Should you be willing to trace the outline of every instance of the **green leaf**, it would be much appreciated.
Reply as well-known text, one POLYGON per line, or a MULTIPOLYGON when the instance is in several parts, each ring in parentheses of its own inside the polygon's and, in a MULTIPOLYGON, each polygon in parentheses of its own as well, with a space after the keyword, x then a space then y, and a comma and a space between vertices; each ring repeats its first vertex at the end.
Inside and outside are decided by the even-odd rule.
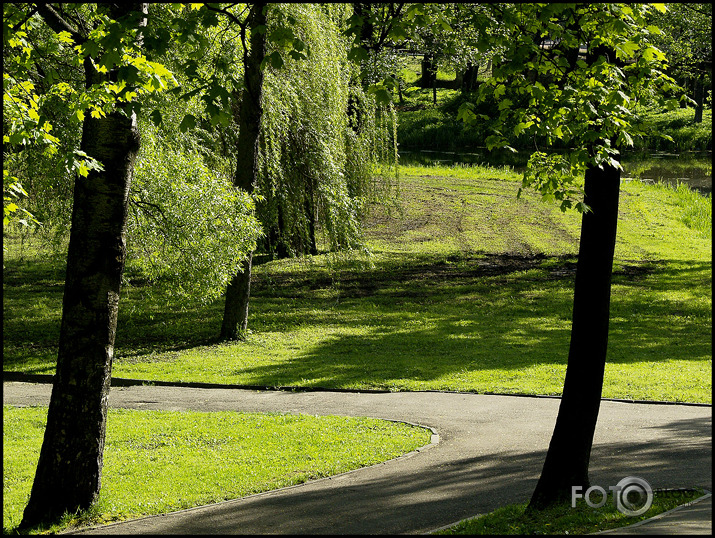
POLYGON ((70 33, 66 31, 62 31, 57 34, 59 41, 65 43, 69 44, 73 44, 75 42, 74 41, 70 33))
POLYGON ((390 93, 386 89, 382 88, 379 88, 374 91, 375 98, 378 104, 388 104, 392 101, 390 93))
POLYGON ((511 107, 513 103, 510 99, 507 98, 500 101, 498 106, 498 110, 502 111, 511 107))
POLYGON ((192 114, 187 114, 182 120, 179 126, 180 132, 185 132, 189 129, 193 129, 196 124, 196 119, 192 114))
POLYGON ((460 105, 458 110, 457 119, 469 124, 469 123, 473 123, 476 121, 477 117, 473 109, 472 103, 465 102, 460 105))
POLYGON ((264 70, 269 63, 273 68, 277 69, 281 69, 283 67, 284 63, 283 59, 279 51, 275 51, 265 57, 262 61, 260 65, 260 69, 264 70))
POLYGON ((618 140, 623 144, 628 147, 632 147, 634 145, 632 137, 627 132, 623 131, 622 131, 619 136, 618 140))
POLYGON ((304 60, 308 57, 307 56, 306 54, 297 50, 292 50, 288 52, 289 56, 295 60, 304 60))
POLYGON ((157 109, 154 109, 150 115, 151 120, 156 126, 160 126, 162 122, 162 116, 161 112, 157 109))
POLYGON ((495 148, 500 148, 505 147, 506 143, 502 136, 495 135, 491 135, 486 138, 485 142, 488 150, 492 151, 491 150, 495 148))
POLYGON ((369 57, 367 50, 359 46, 354 46, 349 52, 347 56, 348 59, 354 62, 359 63, 367 60, 369 57))
POLYGON ((615 46, 617 57, 624 59, 630 59, 634 56, 636 51, 640 48, 638 44, 632 41, 627 41, 615 46))

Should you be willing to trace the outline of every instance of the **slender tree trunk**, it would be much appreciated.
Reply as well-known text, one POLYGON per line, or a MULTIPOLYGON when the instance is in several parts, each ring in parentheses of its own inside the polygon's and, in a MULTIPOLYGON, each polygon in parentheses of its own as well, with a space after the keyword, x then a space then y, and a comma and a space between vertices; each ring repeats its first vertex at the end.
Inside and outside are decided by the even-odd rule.
POLYGON ((704 76, 701 72, 694 82, 694 99, 696 103, 694 119, 694 124, 702 123, 703 119, 704 99, 704 76))
POLYGON ((461 83, 460 88, 463 93, 474 91, 476 89, 479 70, 479 64, 475 65, 470 62, 467 66, 461 78, 461 83))
POLYGON ((600 169, 594 167, 587 169, 585 181, 585 202, 593 211, 583 215, 580 245, 575 285, 571 340, 564 389, 555 428, 540 479, 530 501, 529 510, 538 510, 559 502, 570 501, 572 486, 589 487, 588 470, 592 445, 600 404, 607 349, 612 269, 616 236, 620 179, 620 170, 610 167, 600 169))
MULTIPOLYGON (((263 72, 259 66, 265 55, 265 32, 250 31, 250 50, 244 72, 245 87, 242 93, 239 116, 239 135, 237 153, 237 165, 233 184, 249 193, 253 192, 258 167, 257 163, 261 117, 262 117, 261 98, 263 86, 263 72)), ((246 261, 243 271, 235 276, 227 288, 224 312, 220 336, 222 340, 234 340, 244 338, 247 330, 248 307, 252 266, 252 253, 246 261)), ((252 30, 260 25, 265 27, 266 19, 264 8, 267 3, 254 3, 249 16, 248 27, 252 30)))
POLYGON ((85 119, 81 148, 104 164, 105 171, 101 172, 92 171, 87 178, 78 178, 75 183, 73 212, 68 255, 57 366, 48 413, 46 430, 30 498, 21 524, 25 528, 60 517, 65 512, 88 508, 96 499, 100 491, 107 408, 121 281, 125 257, 125 235, 128 197, 139 140, 135 117, 127 118, 116 113, 101 119, 85 119))
POLYGON ((434 59, 432 54, 425 54, 421 63, 421 75, 420 84, 423 89, 433 88, 435 81, 436 76, 436 72, 434 69, 434 59))

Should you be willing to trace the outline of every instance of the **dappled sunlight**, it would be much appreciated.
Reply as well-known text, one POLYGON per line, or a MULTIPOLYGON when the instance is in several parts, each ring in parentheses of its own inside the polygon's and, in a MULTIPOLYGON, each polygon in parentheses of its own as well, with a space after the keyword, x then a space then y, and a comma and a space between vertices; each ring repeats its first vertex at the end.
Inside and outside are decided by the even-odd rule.
MULTIPOLYGON (((367 243, 372 253, 328 254, 255 263, 248 335, 244 342, 216 343, 224 301, 207 304, 188 303, 172 296, 170 289, 154 290, 141 280, 124 287, 120 308, 113 375, 119 377, 240 384, 254 386, 300 386, 356 389, 489 391, 560 394, 569 347, 580 216, 540 202, 536 193, 526 193, 517 201, 515 179, 429 176, 402 179, 402 210, 374 212, 367 224, 367 243)), ((710 249, 668 211, 654 212, 660 190, 625 184, 613 279, 605 396, 644 399, 665 395, 672 400, 709 398, 698 380, 711 373, 712 267, 710 249), (650 237, 661 228, 672 236, 665 242, 650 237)), ((5 287, 5 369, 37 373, 53 373, 61 312, 62 274, 48 266, 37 266, 30 280, 22 277, 23 266, 9 259, 5 287)))

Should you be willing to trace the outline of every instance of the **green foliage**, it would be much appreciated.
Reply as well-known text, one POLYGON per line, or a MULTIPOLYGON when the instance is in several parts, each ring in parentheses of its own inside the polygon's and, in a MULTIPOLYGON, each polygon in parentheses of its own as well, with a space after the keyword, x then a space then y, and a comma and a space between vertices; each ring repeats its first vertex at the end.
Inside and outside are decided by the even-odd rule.
POLYGON ((355 69, 347 58, 348 45, 339 32, 340 13, 332 13, 333 7, 297 4, 287 4, 274 11, 270 23, 280 26, 282 18, 292 17, 295 32, 311 53, 305 58, 285 58, 279 70, 267 70, 264 85, 262 135, 260 159, 260 175, 257 191, 264 201, 259 205, 260 218, 266 227, 277 235, 273 247, 282 244, 289 254, 301 254, 316 250, 315 227, 321 228, 331 249, 348 249, 356 246, 361 236, 361 222, 367 202, 373 196, 378 162, 395 162, 393 125, 395 117, 387 110, 379 111, 374 100, 353 84, 355 69), (392 155, 387 155, 384 148, 392 146, 392 155))
POLYGON ((680 209, 680 217, 682 222, 690 229, 700 233, 704 239, 712 239, 712 192, 704 196, 695 191, 691 190, 687 185, 680 183, 676 185, 660 184, 656 184, 655 188, 665 191, 671 198, 673 204, 680 209))
POLYGON ((208 302, 222 294, 231 278, 240 268, 248 253, 254 249, 256 239, 260 234, 260 227, 254 215, 254 203, 246 193, 233 187, 229 178, 216 173, 196 150, 163 140, 154 125, 145 124, 142 129, 143 145, 136 167, 128 229, 128 272, 138 271, 144 277, 170 285, 172 292, 208 302))
POLYGON ((703 110, 703 122, 698 124, 693 123, 695 112, 693 108, 679 108, 665 111, 658 110, 649 111, 642 114, 642 124, 643 136, 634 141, 634 149, 641 149, 682 152, 693 151, 705 151, 712 150, 712 109, 703 110))
MULTIPOLYGON (((633 147, 633 138, 641 134, 636 102, 663 100, 676 84, 663 71, 666 56, 649 42, 646 16, 651 8, 633 4, 595 4, 584 6, 573 4, 518 4, 513 6, 495 7, 491 16, 501 21, 504 32, 492 41, 494 69, 492 78, 480 86, 478 100, 493 99, 497 104, 499 121, 492 136, 486 139, 488 148, 509 147, 510 140, 519 136, 531 136, 545 147, 570 147, 568 157, 547 159, 537 157, 530 160, 531 171, 524 179, 525 185, 534 184, 542 191, 550 182, 534 180, 558 171, 553 194, 563 207, 586 208, 561 187, 569 176, 576 177, 588 166, 621 168, 617 158, 619 148, 633 147), (554 169, 555 159, 560 161, 554 169)), ((476 122, 478 118, 472 103, 463 103, 461 116, 466 122, 476 122)))
MULTIPOLYGON (((147 60, 136 42, 138 20, 115 21, 101 9, 92 10, 80 5, 73 6, 75 16, 85 19, 84 24, 93 29, 85 35, 49 31, 42 17, 22 10, 30 8, 8 3, 4 7, 4 49, 7 59, 3 66, 4 89, 4 142, 13 146, 46 145, 50 155, 58 150, 59 139, 49 133, 54 129, 47 112, 42 107, 44 101, 60 95, 64 108, 63 114, 81 122, 87 112, 93 117, 102 117, 114 110, 126 110, 125 106, 142 96, 171 87, 175 82, 172 74, 161 64, 147 60), (81 68, 87 59, 91 59, 94 69, 101 74, 116 70, 118 80, 94 80, 88 85, 79 85, 77 79, 68 81, 52 62, 67 62, 76 69, 81 68), (42 43, 42 48, 37 48, 36 42, 42 43)), ((81 176, 87 174, 87 163, 82 162, 76 167, 81 176)))
MULTIPOLYGON (((575 172, 579 172, 580 163, 575 163, 560 154, 547 154, 543 152, 534 152, 531 156, 523 176, 522 184, 523 188, 530 187, 540 192, 544 201, 560 201, 560 210, 565 211, 573 206, 572 200, 584 192, 576 182, 577 177, 575 172)), ((576 202, 576 209, 582 213, 588 211, 588 207, 582 202, 576 202)), ((522 189, 519 189, 517 197, 521 195, 522 189)))
POLYGON ((101 163, 79 150, 81 124, 86 114, 98 119, 112 112, 129 113, 138 107, 137 99, 168 88, 175 84, 174 76, 162 65, 147 59, 135 39, 140 25, 138 16, 114 21, 106 9, 85 4, 72 4, 58 12, 50 4, 35 8, 30 4, 3 3, 3 148, 4 226, 23 213, 30 217, 17 220, 22 224, 48 220, 52 227, 68 217, 68 189, 75 175, 87 176, 90 170, 103 168, 101 163), (29 192, 24 199, 30 210, 18 205, 17 193, 29 192), (111 72, 116 74, 115 78, 91 76, 111 72), (78 25, 74 30, 62 17, 78 25), (58 192, 64 203, 56 204, 58 192))
POLYGON ((708 63, 712 63, 712 4, 682 3, 668 3, 665 10, 654 11, 650 17, 652 24, 648 28, 653 34, 652 40, 666 55, 668 59, 670 72, 681 77, 695 77, 708 73, 708 63))

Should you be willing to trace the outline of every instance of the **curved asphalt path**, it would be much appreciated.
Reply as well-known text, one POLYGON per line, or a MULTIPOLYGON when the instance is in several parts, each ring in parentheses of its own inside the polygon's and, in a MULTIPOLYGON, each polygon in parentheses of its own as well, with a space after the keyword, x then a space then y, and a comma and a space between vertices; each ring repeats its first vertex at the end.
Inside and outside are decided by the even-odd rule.
MULTIPOLYGON (((163 386, 112 386, 109 399, 110 406, 143 409, 301 413, 376 417, 430 426, 439 437, 428 447, 389 462, 301 485, 174 513, 122 522, 82 532, 118 534, 421 534, 511 503, 527 501, 537 482, 557 415, 559 398, 546 398, 427 392, 371 393, 262 391, 231 388, 198 388, 163 386)), ((712 407, 602 401, 589 469, 592 483, 607 488, 629 475, 644 478, 655 488, 701 487, 712 490, 712 407)), ((4 404, 41 405, 49 403, 51 384, 3 382, 4 404)), ((631 533, 712 532, 712 505, 710 500, 697 504, 698 519, 693 527, 686 527, 691 509, 679 512, 687 521, 660 528, 648 524, 632 529, 631 533)))

